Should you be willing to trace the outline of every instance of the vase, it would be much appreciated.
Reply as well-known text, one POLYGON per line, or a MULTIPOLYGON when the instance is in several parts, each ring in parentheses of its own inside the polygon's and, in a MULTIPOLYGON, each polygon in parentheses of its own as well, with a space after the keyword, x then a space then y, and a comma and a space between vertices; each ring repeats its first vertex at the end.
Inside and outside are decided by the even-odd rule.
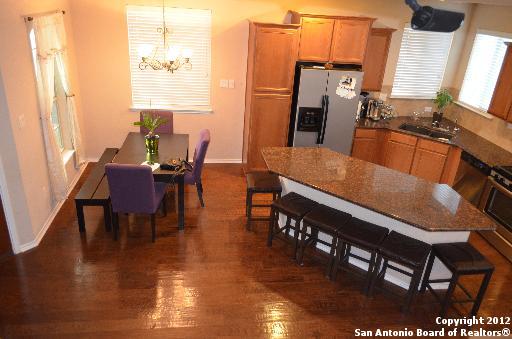
POLYGON ((158 153, 159 137, 158 135, 146 135, 145 137, 145 141, 146 149, 147 153, 152 154, 156 154, 158 153))

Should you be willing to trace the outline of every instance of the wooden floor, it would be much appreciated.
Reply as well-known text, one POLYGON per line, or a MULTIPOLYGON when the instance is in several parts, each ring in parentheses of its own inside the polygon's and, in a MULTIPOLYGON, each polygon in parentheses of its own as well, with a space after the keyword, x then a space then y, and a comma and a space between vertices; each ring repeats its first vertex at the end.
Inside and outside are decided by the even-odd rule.
MULTIPOLYGON (((186 187, 186 230, 177 231, 175 212, 157 219, 157 241, 152 243, 148 217, 121 217, 121 238, 116 243, 104 229, 101 208, 87 207, 85 212, 87 233, 83 238, 78 232, 73 199, 67 200, 38 248, 0 263, 0 337, 36 336, 41 337, 173 337, 233 337, 242 338, 265 337, 352 337, 355 330, 437 328, 434 323, 437 307, 428 296, 420 297, 410 315, 403 316, 394 297, 378 292, 372 300, 360 294, 361 280, 354 274, 340 273, 337 283, 330 282, 323 276, 323 263, 308 256, 303 267, 298 267, 290 258, 290 246, 277 239, 271 249, 266 246, 266 223, 255 224, 252 232, 246 232, 244 214, 245 182, 240 165, 206 165, 203 176, 206 208, 200 209, 194 187, 186 187)), ((497 267, 480 312, 482 316, 510 316, 512 312, 512 282, 511 265, 476 234, 470 239, 497 267)), ((468 283, 474 288, 478 282, 472 278, 468 283)))

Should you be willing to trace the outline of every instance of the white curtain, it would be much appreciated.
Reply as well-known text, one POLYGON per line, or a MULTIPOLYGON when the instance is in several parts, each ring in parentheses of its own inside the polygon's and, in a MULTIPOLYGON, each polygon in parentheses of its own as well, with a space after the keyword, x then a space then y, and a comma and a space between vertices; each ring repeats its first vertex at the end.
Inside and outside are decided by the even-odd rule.
POLYGON ((83 153, 79 129, 77 121, 74 96, 71 92, 67 68, 66 45, 66 39, 62 13, 56 13, 50 15, 35 17, 31 23, 33 28, 37 55, 36 70, 37 84, 41 118, 52 191, 57 201, 65 200, 68 186, 66 173, 60 148, 58 144, 56 132, 53 127, 51 117, 52 110, 55 93, 55 74, 57 70, 67 96, 67 111, 75 154, 78 166, 83 162, 83 153))

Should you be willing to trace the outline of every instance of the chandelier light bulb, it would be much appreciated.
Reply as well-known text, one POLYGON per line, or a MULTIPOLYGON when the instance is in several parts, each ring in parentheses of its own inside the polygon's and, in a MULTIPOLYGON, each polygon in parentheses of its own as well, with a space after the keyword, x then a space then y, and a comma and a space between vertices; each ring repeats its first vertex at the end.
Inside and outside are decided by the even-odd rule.
POLYGON ((177 46, 173 46, 169 48, 167 52, 167 58, 169 61, 173 61, 177 60, 180 54, 181 48, 177 46))
POLYGON ((138 53, 141 58, 146 58, 151 56, 153 50, 153 46, 149 44, 143 44, 138 47, 138 53))
POLYGON ((192 57, 193 53, 192 49, 187 48, 183 50, 183 57, 188 59, 192 57))

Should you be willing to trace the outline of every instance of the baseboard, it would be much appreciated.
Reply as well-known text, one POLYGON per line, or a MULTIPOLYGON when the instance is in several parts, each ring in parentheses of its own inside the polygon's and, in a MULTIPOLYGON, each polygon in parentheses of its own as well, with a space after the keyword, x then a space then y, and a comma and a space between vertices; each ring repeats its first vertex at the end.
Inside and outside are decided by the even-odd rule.
POLYGON ((209 158, 205 159, 205 163, 215 163, 220 164, 224 163, 229 164, 238 164, 242 163, 242 159, 207 159, 209 158))
MULTIPOLYGON (((238 164, 242 163, 242 159, 237 158, 235 159, 214 159, 206 158, 205 161, 205 163, 213 163, 220 164, 224 163, 229 164, 238 164)), ((85 161, 88 163, 89 162, 96 162, 100 159, 98 158, 89 158, 85 161)), ((189 160, 192 161, 192 159, 189 160)))
POLYGON ((52 210, 50 214, 42 227, 36 236, 35 239, 27 243, 19 245, 17 249, 18 251, 14 254, 25 252, 38 246, 41 241, 64 203, 67 199, 82 175, 86 167, 86 164, 83 164, 73 180, 70 184, 66 195, 66 199, 63 200, 56 205, 52 210))

